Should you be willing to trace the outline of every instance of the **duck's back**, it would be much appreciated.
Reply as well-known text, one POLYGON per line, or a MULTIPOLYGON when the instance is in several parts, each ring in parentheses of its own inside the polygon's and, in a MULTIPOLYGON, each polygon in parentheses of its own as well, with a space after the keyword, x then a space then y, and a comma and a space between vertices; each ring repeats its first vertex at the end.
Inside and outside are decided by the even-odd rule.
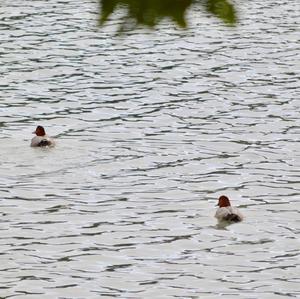
POLYGON ((31 146, 34 147, 38 147, 53 146, 54 144, 54 143, 49 137, 45 136, 36 136, 32 138, 31 142, 31 146))
POLYGON ((237 208, 236 208, 229 206, 227 207, 222 207, 217 209, 215 216, 219 221, 226 221, 235 222, 239 222, 243 220, 243 216, 242 215, 237 208))

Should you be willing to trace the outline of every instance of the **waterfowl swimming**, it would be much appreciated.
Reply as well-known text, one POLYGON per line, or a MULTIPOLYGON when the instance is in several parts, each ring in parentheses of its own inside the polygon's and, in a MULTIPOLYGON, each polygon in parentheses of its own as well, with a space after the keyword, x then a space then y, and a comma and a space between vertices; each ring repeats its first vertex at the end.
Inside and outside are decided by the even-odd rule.
POLYGON ((218 205, 219 207, 216 212, 215 216, 220 222, 224 221, 231 222, 238 222, 242 221, 244 217, 243 216, 237 208, 231 206, 229 199, 227 196, 221 195, 218 200, 218 205))
POLYGON ((37 135, 31 139, 31 147, 43 147, 47 146, 51 147, 55 145, 54 140, 46 135, 45 130, 42 126, 37 126, 36 130, 32 133, 37 135))

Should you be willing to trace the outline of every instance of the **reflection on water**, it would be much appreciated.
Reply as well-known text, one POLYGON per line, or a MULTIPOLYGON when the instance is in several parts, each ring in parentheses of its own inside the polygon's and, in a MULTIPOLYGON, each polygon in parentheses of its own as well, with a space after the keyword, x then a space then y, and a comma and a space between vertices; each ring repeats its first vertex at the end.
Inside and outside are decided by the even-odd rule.
POLYGON ((163 22, 156 33, 140 29, 117 39, 112 37, 119 22, 99 30, 94 22, 96 1, 84 1, 80 7, 72 2, 51 1, 17 2, 2 4, 1 57, 0 109, 1 139, 0 154, 1 254, 0 297, 37 298, 217 298, 298 298, 300 294, 299 283, 299 213, 297 208, 299 193, 299 69, 296 63, 299 50, 296 20, 295 3, 272 0, 266 4, 257 1, 241 6, 241 26, 235 29, 221 27, 219 21, 191 13, 191 31, 182 32, 163 22), (227 194, 246 217, 244 222, 218 229, 214 215, 219 194, 227 194), (57 147, 52 149, 34 149, 29 146, 33 131, 37 124, 44 125, 49 135, 57 139, 57 147))

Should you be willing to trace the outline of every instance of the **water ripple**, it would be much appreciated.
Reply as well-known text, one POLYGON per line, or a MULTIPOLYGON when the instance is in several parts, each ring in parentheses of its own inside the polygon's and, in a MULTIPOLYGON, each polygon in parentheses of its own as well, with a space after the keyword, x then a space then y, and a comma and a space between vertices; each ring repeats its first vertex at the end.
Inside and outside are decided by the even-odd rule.
POLYGON ((240 25, 234 29, 222 28, 218 20, 202 15, 195 9, 189 13, 190 31, 180 31, 163 21, 155 33, 141 28, 122 37, 113 37, 120 14, 113 17, 111 25, 100 29, 96 26, 97 1, 87 0, 78 5, 68 1, 42 1, 5 3, 1 9, 1 78, 0 89, 1 169, 0 188, 1 217, 0 258, 1 286, 0 297, 41 298, 204 298, 298 298, 300 294, 299 281, 299 212, 296 208, 300 192, 299 181, 299 68, 297 64, 299 51, 296 2, 271 0, 267 2, 253 1, 240 7, 240 25), (217 197, 227 193, 247 217, 243 223, 227 226, 218 226, 213 216, 217 197), (43 124, 58 141, 55 149, 33 149, 29 147, 32 131, 37 124, 43 124))

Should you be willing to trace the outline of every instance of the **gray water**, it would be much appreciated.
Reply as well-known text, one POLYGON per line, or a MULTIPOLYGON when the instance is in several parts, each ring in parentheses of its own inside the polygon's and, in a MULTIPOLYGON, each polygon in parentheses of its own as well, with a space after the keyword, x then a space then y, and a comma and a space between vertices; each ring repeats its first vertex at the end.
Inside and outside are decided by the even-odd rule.
POLYGON ((156 32, 141 28, 118 37, 114 34, 120 21, 117 14, 104 28, 97 28, 97 1, 32 1, 18 0, 1 2, 0 95, 0 175, 0 297, 21 299, 86 298, 234 298, 261 299, 300 298, 299 224, 300 164, 299 141, 300 126, 299 77, 299 1, 251 1, 238 4, 240 23, 236 28, 224 27, 220 21, 196 9, 189 11, 190 30, 179 30, 169 21, 161 22, 156 32), (219 228, 214 217, 217 199, 221 194, 227 194, 246 217, 244 222, 219 228), (58 145, 52 149, 34 149, 29 146, 33 131, 38 124, 45 126, 48 134, 55 137, 58 145))

